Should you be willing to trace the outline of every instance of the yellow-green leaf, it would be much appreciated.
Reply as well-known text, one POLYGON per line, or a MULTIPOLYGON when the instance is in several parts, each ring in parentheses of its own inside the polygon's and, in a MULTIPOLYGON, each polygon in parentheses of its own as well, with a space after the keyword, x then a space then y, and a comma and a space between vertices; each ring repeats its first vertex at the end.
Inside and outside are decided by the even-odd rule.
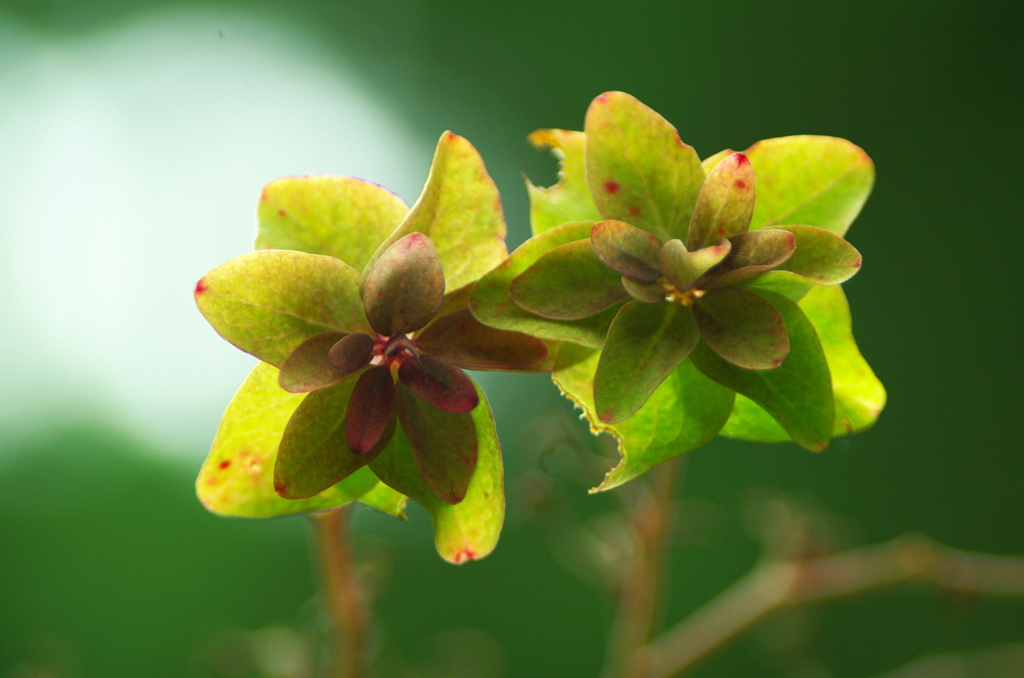
POLYGON ((556 129, 542 129, 531 133, 526 139, 537 148, 549 148, 559 159, 560 168, 558 183, 549 187, 538 187, 527 178, 527 188, 529 196, 532 233, 536 235, 567 222, 586 220, 599 220, 601 216, 591 196, 585 174, 584 145, 584 132, 556 129))

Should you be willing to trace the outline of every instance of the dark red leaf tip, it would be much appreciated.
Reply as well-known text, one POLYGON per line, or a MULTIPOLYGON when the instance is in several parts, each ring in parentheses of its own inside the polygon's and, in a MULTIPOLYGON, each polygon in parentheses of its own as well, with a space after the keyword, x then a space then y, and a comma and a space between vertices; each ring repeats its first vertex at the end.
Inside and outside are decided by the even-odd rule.
POLYGON ((208 290, 208 285, 204 279, 201 279, 196 283, 194 291, 194 295, 200 295, 208 290))
POLYGON ((476 553, 470 547, 466 547, 456 553, 453 559, 455 564, 459 564, 476 558, 476 553))
POLYGON ((231 465, 231 461, 229 460, 224 460, 219 463, 218 468, 222 470, 229 468, 231 465))
POLYGON ((620 187, 619 183, 613 180, 609 180, 604 183, 604 187, 605 191, 611 194, 615 194, 619 191, 620 187))
POLYGON ((737 165, 742 166, 750 164, 748 157, 743 153, 735 153, 737 165))

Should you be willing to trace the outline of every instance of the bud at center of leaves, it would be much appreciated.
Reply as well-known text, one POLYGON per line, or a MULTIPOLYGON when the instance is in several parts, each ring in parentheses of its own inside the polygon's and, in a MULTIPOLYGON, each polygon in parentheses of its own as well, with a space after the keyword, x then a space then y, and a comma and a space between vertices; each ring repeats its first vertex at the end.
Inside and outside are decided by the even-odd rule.
POLYGON ((445 284, 443 272, 439 257, 431 241, 426 235, 416 232, 403 237, 386 250, 365 275, 365 284, 363 290, 363 302, 367 319, 374 330, 387 337, 412 332, 422 328, 440 311, 443 301, 445 284))

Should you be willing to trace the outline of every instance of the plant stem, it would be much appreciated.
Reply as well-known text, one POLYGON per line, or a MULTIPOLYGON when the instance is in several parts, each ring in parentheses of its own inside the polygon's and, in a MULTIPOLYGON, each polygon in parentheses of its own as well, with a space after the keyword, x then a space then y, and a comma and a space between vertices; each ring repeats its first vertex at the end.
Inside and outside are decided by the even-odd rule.
POLYGON ((316 533, 320 556, 320 566, 325 598, 325 604, 330 616, 334 642, 330 678, 361 678, 364 670, 364 650, 367 633, 367 615, 359 581, 350 549, 349 529, 354 503, 342 508, 310 516, 316 533))
POLYGON ((681 461, 677 458, 655 467, 649 474, 649 484, 638 493, 632 506, 626 509, 632 524, 634 540, 633 550, 626 562, 620 583, 617 614, 611 629, 608 657, 604 673, 605 678, 632 678, 644 675, 647 655, 642 652, 648 641, 658 610, 659 595, 664 575, 664 556, 670 540, 674 494, 681 461))

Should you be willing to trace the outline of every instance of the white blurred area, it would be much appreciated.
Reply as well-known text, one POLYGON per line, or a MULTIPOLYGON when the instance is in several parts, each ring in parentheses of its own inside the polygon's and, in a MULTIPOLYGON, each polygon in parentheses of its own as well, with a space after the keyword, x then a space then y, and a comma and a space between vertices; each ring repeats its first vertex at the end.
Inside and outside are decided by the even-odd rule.
POLYGON ((13 431, 99 417, 132 428, 160 448, 197 457, 205 455, 223 409, 255 360, 220 340, 201 317, 192 302, 193 283, 211 267, 253 248, 256 200, 263 183, 277 176, 319 173, 349 174, 381 183, 412 202, 425 178, 434 139, 416 139, 395 112, 368 93, 340 56, 279 17, 193 10, 150 15, 111 29, 74 37, 39 34, 0 15, 0 244, 0 439, 13 431))

